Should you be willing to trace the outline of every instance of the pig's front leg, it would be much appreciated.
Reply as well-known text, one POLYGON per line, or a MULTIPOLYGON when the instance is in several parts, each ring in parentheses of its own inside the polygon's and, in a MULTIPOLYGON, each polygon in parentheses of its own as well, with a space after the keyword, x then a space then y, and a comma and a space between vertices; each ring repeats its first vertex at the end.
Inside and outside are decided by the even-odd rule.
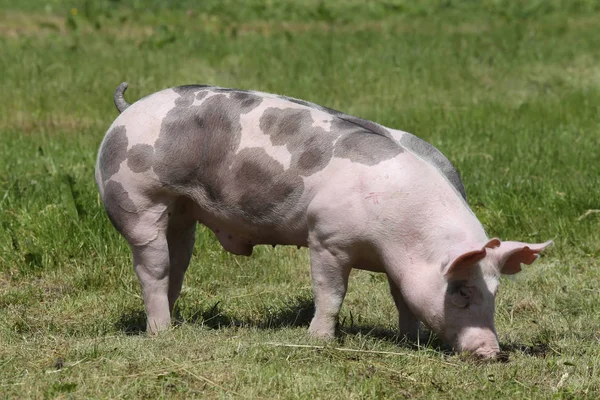
POLYGON ((414 341, 418 339, 421 331, 421 324, 419 320, 408 307, 397 285, 393 282, 392 278, 388 276, 388 281, 391 293, 397 308, 399 315, 399 333, 401 337, 405 337, 409 340, 414 341))
POLYGON ((311 274, 314 294, 315 310, 315 314, 311 322, 309 329, 309 334, 315 337, 323 339, 332 339, 334 336, 339 313, 347 290, 348 279, 351 268, 349 267, 347 259, 343 252, 324 248, 320 242, 316 242, 311 246, 311 274))

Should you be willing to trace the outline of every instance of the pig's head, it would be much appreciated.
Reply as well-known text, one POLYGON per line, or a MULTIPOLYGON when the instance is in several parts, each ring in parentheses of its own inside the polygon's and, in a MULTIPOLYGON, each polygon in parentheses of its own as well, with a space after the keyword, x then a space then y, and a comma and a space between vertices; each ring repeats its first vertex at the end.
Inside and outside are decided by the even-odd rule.
POLYGON ((521 264, 532 264, 543 249, 552 243, 551 241, 541 244, 532 244, 491 239, 487 243, 456 246, 445 255, 441 266, 429 269, 427 279, 410 279, 409 288, 405 284, 403 293, 412 310, 426 324, 458 352, 469 352, 485 358, 495 358, 499 352, 498 340, 494 324, 495 298, 501 273, 511 275, 521 271, 521 264))

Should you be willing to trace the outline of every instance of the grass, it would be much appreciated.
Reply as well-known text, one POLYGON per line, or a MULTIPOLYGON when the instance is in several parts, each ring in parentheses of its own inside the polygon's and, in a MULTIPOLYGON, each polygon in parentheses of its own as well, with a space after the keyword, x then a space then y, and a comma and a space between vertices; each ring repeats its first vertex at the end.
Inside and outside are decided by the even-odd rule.
POLYGON ((600 208, 600 37, 600 4, 596 1, 455 1, 317 2, 253 0, 249 2, 183 1, 173 3, 128 1, 72 3, 31 1, 0 3, 0 82, 3 98, 0 117, 0 391, 7 398, 105 397, 400 398, 598 398, 600 383, 600 213, 585 213, 600 208), (105 131, 117 114, 112 103, 113 88, 124 79, 130 83, 129 102, 165 87, 188 83, 206 83, 280 93, 308 100, 417 134, 437 147, 460 169, 471 206, 492 237, 537 242, 553 239, 556 243, 539 261, 514 278, 504 279, 497 302, 496 323, 502 347, 510 353, 508 363, 479 363, 440 350, 435 343, 406 344, 394 337, 396 314, 383 276, 359 271, 353 273, 341 320, 339 340, 328 345, 309 339, 305 332, 313 310, 307 252, 290 248, 257 248, 252 259, 227 255, 207 231, 200 229, 193 259, 177 309, 177 326, 158 338, 145 337, 143 307, 126 244, 110 224, 102 208, 93 179, 94 156, 105 131))

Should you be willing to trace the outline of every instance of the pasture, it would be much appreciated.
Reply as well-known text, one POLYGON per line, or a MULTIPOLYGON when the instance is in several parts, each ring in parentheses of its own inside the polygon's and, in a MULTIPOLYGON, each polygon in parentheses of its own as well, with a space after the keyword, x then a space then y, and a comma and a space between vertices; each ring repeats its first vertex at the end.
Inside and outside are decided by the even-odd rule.
POLYGON ((595 398, 600 397, 600 211, 600 162, 600 2, 593 0, 376 1, 347 0, 336 2, 281 0, 171 2, 126 0, 100 1, 27 0, 19 2, 0 0, 0 391, 3 398, 359 398, 595 398), (124 80, 131 85, 125 97, 131 102, 163 88, 192 82, 277 93, 303 99, 418 135, 440 149, 460 171, 471 206, 491 237, 532 242, 555 241, 535 264, 511 278, 504 278, 496 303, 496 327, 507 362, 485 363, 447 352, 435 338, 426 343, 405 343, 395 336, 397 316, 384 275, 353 271, 335 343, 324 343, 308 338, 306 332, 313 310, 307 249, 256 247, 251 258, 228 255, 208 230, 199 227, 194 254, 176 310, 175 328, 159 337, 147 337, 139 286, 131 265, 129 248, 111 225, 101 205, 93 176, 95 158, 101 139, 117 113, 112 101, 113 89, 124 80))

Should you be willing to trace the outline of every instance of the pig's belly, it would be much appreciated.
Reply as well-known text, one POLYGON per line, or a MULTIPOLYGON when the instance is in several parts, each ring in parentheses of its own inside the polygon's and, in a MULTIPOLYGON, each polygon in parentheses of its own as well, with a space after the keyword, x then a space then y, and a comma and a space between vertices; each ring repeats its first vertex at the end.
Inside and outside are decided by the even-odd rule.
POLYGON ((195 203, 193 214, 195 220, 207 227, 214 233, 225 250, 235 255, 251 255, 254 245, 286 245, 307 246, 308 231, 306 219, 306 211, 305 207, 289 210, 290 214, 275 219, 271 214, 268 219, 249 218, 245 215, 244 210, 238 209, 234 206, 229 205, 228 212, 207 211, 205 207, 195 203))

